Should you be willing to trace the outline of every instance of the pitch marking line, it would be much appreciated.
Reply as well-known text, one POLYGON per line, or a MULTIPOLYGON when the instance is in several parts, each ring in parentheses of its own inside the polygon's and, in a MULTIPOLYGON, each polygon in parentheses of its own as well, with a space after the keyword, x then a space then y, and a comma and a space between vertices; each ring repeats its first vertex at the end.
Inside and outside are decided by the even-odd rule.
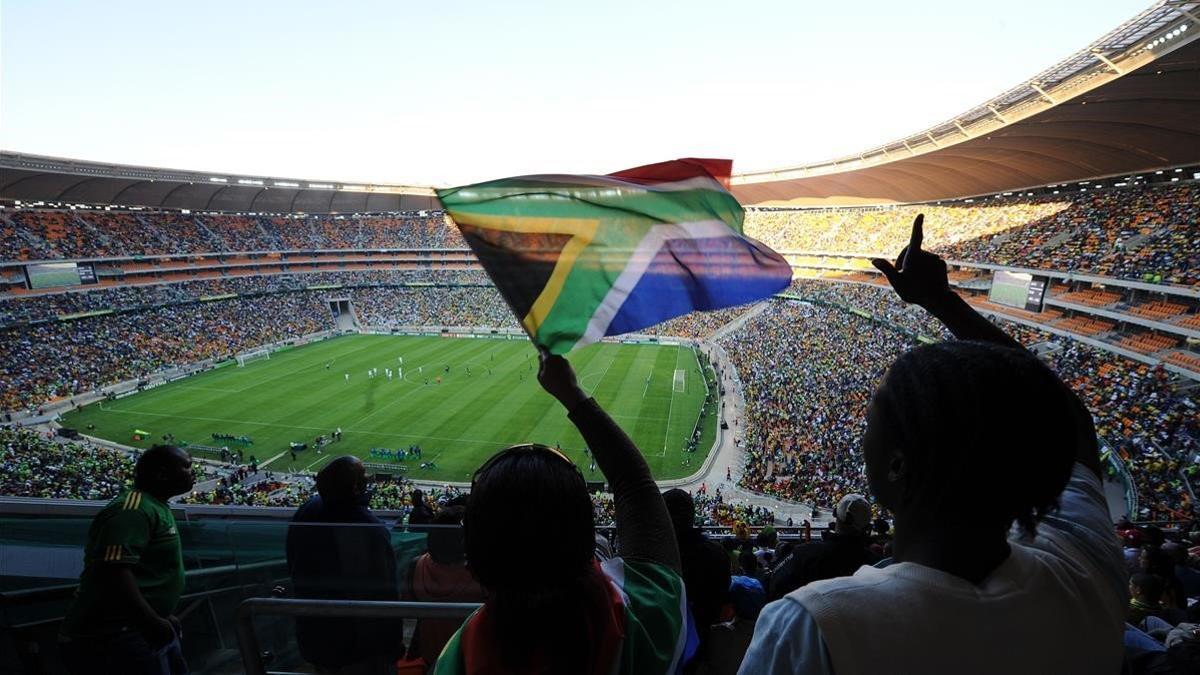
MULTIPOLYGON (((675 397, 673 386, 669 402, 667 421, 664 431, 662 450, 657 456, 665 457, 667 450, 667 444, 669 437, 671 418, 673 411, 673 405, 675 397)), ((678 370, 679 348, 676 346, 676 355, 674 363, 674 369, 678 370)))

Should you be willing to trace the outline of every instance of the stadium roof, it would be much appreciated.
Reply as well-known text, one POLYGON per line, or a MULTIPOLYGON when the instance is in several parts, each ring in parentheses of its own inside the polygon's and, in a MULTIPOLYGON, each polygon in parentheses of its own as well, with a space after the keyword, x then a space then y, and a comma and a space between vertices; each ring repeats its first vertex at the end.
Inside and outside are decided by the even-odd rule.
POLYGON ((763 205, 832 205, 934 201, 975 196, 1199 163, 1200 151, 1200 2, 1169 1, 1156 4, 1070 57, 1017 86, 951 120, 855 156, 804 166, 735 175, 733 190, 741 203, 763 205))
POLYGON ((0 156, 0 199, 67 204, 94 204, 249 213, 349 213, 414 211, 440 208, 432 189, 427 187, 371 184, 350 184, 345 182, 252 176, 112 164, 3 152, 0 156))
MULTIPOLYGON (((743 204, 808 206, 916 202, 955 199, 1200 163, 1200 1, 1164 0, 1044 72, 949 121, 854 156, 802 166, 735 175, 733 192, 743 204)), ((0 153, 0 199, 34 202, 94 204, 259 213, 390 212, 438 208, 436 198, 429 187, 274 178, 110 164, 14 153, 0 153)))

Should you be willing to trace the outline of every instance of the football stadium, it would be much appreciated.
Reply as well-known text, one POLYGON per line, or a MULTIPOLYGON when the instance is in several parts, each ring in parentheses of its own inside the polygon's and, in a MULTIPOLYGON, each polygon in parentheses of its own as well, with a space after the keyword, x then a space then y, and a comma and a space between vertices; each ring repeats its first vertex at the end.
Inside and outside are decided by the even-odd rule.
POLYGON ((0 673, 482 673, 1200 673, 1200 108, 1200 1, 1160 0, 986 101, 961 100, 958 115, 834 159, 745 171, 725 160, 679 159, 603 175, 550 173, 479 182, 377 182, 149 165, 3 149, 0 162, 0 673))

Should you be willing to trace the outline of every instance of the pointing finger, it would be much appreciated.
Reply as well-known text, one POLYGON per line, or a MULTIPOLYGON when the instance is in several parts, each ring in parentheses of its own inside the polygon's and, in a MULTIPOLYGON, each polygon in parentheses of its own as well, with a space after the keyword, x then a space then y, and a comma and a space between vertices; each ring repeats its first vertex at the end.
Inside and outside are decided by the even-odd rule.
POLYGON ((920 251, 923 240, 923 224, 924 214, 919 214, 914 220, 910 240, 908 248, 910 252, 920 251))

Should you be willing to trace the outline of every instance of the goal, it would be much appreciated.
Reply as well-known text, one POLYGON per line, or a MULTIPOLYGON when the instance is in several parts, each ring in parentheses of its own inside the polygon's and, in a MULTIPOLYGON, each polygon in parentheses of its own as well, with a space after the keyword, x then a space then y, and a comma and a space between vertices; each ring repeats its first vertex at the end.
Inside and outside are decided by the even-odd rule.
POLYGON ((686 371, 682 369, 677 369, 674 371, 673 388, 673 392, 680 393, 686 392, 686 371))
POLYGON ((238 367, 243 367, 248 363, 259 360, 269 360, 270 356, 270 351, 267 349, 260 349, 242 353, 236 356, 236 359, 238 367))

